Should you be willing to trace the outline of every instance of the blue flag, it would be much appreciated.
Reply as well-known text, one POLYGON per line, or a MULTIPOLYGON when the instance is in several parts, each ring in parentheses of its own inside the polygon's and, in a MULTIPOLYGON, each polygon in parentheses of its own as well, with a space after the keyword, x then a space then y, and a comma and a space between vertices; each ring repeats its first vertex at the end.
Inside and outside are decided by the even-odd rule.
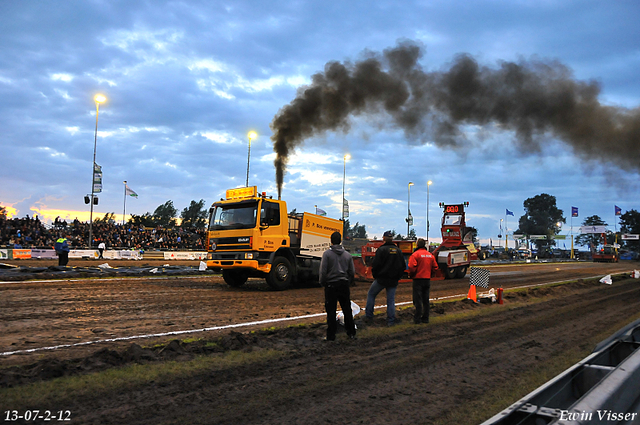
POLYGON ((514 216, 514 213, 510 211, 507 209, 506 210, 506 215, 514 216))
POLYGON ((621 215, 621 208, 616 205, 614 205, 615 209, 615 215, 621 215))
POLYGON ((576 217, 580 216, 578 214, 578 208, 576 207, 571 207, 571 215, 572 217, 576 217))

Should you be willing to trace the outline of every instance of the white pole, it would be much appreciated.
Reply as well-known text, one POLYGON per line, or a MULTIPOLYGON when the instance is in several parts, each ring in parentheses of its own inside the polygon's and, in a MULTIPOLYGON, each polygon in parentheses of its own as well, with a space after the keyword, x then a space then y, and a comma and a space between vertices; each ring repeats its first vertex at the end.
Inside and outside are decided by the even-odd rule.
POLYGON ((126 193, 127 181, 124 181, 124 199, 123 216, 123 227, 125 224, 126 206, 126 193))

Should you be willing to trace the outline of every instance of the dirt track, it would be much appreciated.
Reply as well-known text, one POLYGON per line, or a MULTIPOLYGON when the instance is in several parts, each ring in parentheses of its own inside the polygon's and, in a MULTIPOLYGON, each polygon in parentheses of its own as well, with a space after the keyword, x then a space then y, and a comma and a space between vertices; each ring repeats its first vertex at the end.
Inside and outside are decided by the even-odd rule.
MULTIPOLYGON (((240 334, 223 330, 187 335, 217 341, 221 350, 238 349, 249 352, 271 349, 282 353, 280 358, 246 367, 230 367, 183 379, 148 384, 119 394, 96 394, 59 401, 40 409, 71 409, 76 423, 334 423, 428 423, 445 417, 460 400, 473 399, 567 350, 584 347, 586 339, 612 331, 637 316, 640 303, 640 284, 631 278, 609 286, 596 283, 578 283, 554 289, 531 289, 522 296, 507 292, 506 305, 472 305, 463 301, 434 305, 434 317, 445 317, 455 311, 482 308, 493 313, 449 322, 441 320, 427 326, 402 325, 389 334, 360 333, 363 337, 354 342, 341 338, 334 344, 319 343, 325 327, 321 324, 251 334, 248 327, 239 329, 240 334), (522 302, 536 296, 535 304, 522 302)), ((83 280, 71 282, 19 282, 0 285, 0 351, 4 352, 133 335, 192 329, 323 312, 322 291, 315 287, 274 293, 261 281, 252 281, 240 289, 229 288, 217 278, 83 280)), ((95 359, 94 364, 120 364, 143 359, 157 361, 177 355, 191 359, 195 353, 206 353, 201 343, 179 344, 163 353, 146 352, 145 356, 122 354, 136 350, 131 340, 43 352, 0 357, 0 367, 32 364, 39 359, 41 368, 67 358, 95 359)), ((492 286, 512 287, 582 278, 638 268, 638 264, 581 264, 527 265, 490 267, 492 286)), ((469 284, 466 280, 433 282, 432 298, 465 293, 469 284)), ((4 385, 19 385, 32 379, 13 372, 4 374, 4 385)), ((361 282, 352 292, 352 298, 363 307, 368 285, 361 282)), ((396 302, 410 302, 410 284, 400 284, 396 302)), ((73 363, 67 363, 62 372, 48 369, 52 375, 74 373, 73 363)), ((135 340, 139 345, 148 345, 171 337, 135 340)), ((400 312, 406 324, 411 321, 411 308, 400 312)), ((384 329, 384 312, 372 327, 384 329)), ((305 322, 323 322, 322 316, 305 322)), ((361 322, 358 328, 370 331, 361 322)))
MULTIPOLYGON (((33 282, 13 282, 0 285, 1 302, 0 319, 0 352, 6 352, 113 338, 222 326, 232 324, 317 314, 324 312, 323 291, 316 287, 298 288, 282 292, 272 291, 263 280, 253 279, 240 288, 232 288, 225 284, 220 277, 185 277, 165 278, 156 276, 129 279, 115 278, 33 282)), ((633 268, 631 264, 575 263, 528 264, 489 267, 491 274, 491 286, 507 288, 596 276, 633 268)), ((468 278, 459 280, 433 281, 431 298, 441 298, 467 293, 468 278)), ((360 282, 352 291, 352 299, 364 309, 368 283, 360 282)), ((402 283, 397 291, 396 303, 411 303, 411 283, 402 283)), ((65 351, 64 355, 80 353, 87 348, 80 347, 65 351)), ((22 361, 27 355, 9 357, 4 362, 22 361)), ((385 303, 383 294, 378 297, 378 304, 385 303)), ((162 262, 149 264, 158 267, 162 262)), ((38 356, 50 354, 38 352, 38 356)))

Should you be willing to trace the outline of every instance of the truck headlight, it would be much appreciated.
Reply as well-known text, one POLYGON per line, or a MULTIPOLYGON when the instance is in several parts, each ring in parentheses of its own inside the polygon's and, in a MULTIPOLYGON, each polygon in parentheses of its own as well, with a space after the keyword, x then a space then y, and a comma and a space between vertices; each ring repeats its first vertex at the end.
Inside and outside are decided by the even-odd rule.
POLYGON ((217 246, 214 240, 210 240, 209 244, 210 248, 211 251, 215 251, 217 247, 217 246))
POLYGON ((254 258, 254 254, 252 253, 245 253, 245 259, 252 259, 254 258))

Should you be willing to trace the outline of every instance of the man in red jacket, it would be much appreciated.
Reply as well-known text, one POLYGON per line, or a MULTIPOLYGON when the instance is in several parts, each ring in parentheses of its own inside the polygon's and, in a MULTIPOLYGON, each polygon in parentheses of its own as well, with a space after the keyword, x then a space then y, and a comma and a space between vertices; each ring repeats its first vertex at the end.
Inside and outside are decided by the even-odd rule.
POLYGON ((429 302, 430 296, 430 279, 432 275, 438 268, 437 262, 434 256, 428 250, 425 245, 425 240, 421 238, 417 242, 417 250, 410 256, 408 264, 409 275, 413 280, 413 301, 415 308, 414 323, 428 323, 430 306, 429 302))

